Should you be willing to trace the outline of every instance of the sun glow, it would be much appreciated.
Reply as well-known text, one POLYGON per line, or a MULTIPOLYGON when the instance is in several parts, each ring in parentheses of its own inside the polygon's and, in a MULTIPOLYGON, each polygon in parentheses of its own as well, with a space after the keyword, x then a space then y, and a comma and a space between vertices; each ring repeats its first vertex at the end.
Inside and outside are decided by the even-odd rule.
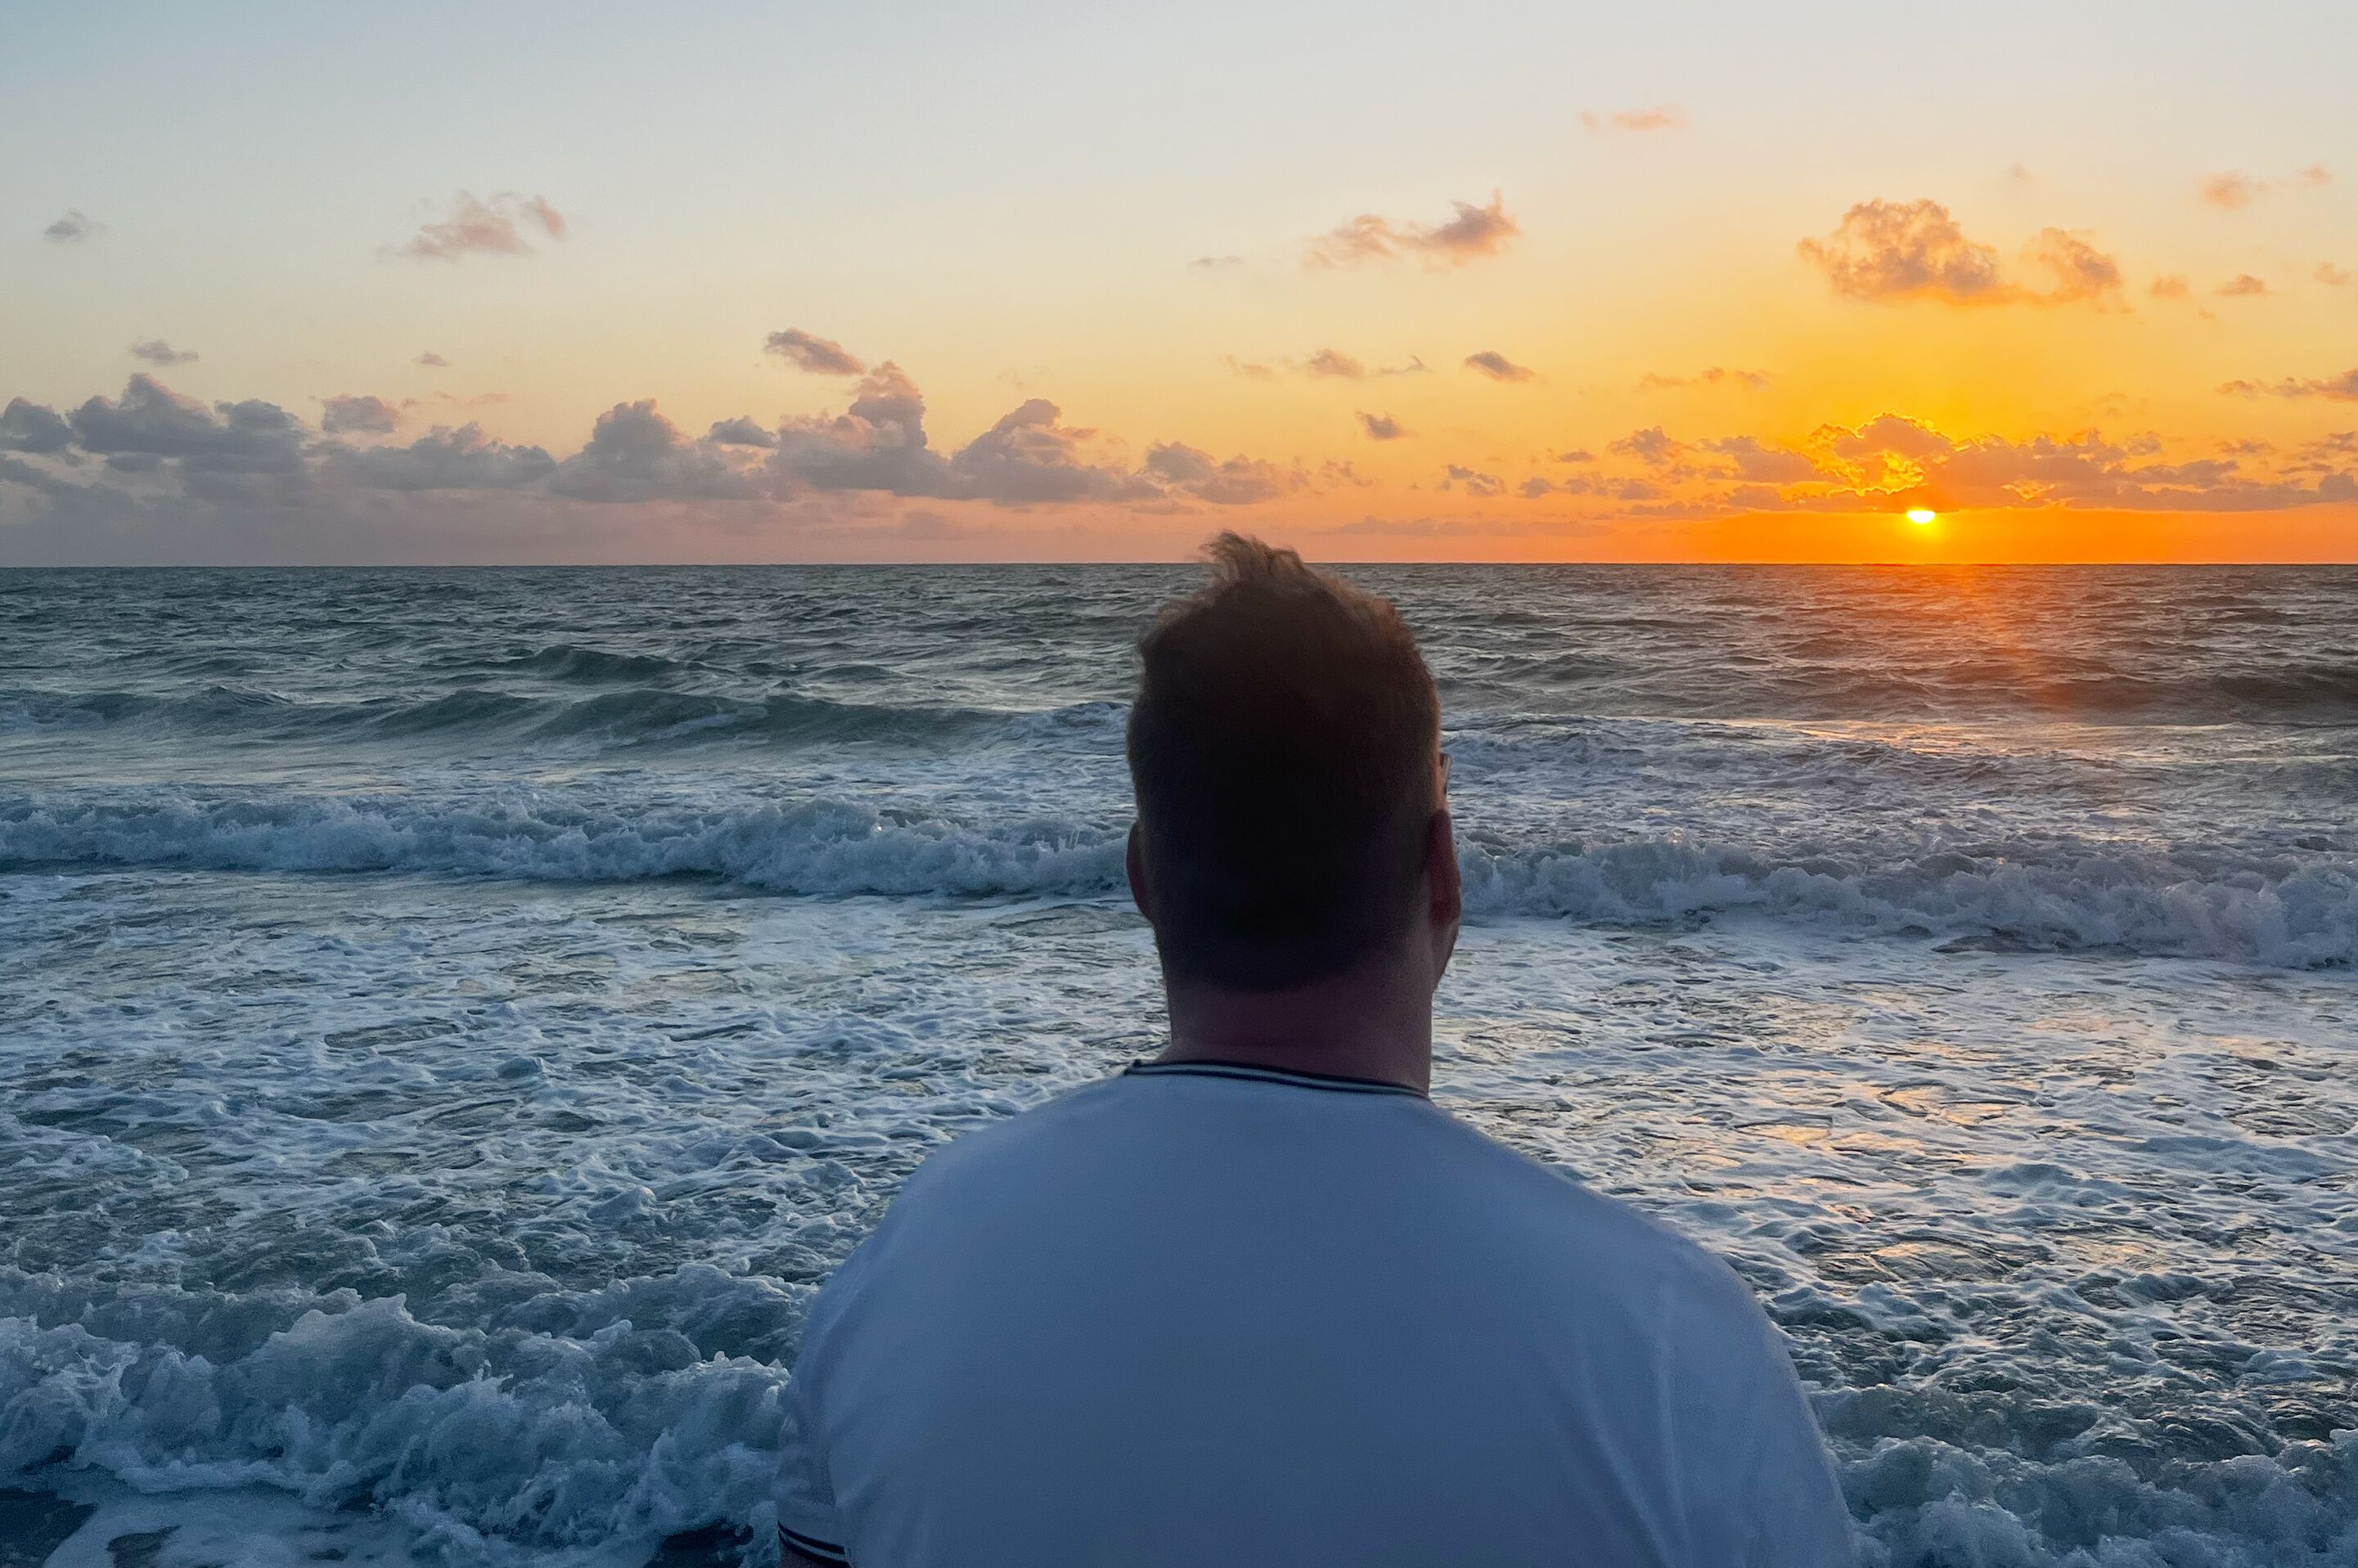
POLYGON ((1904 514, 1910 523, 1920 525, 1929 525, 1937 520, 1938 514, 1934 510, 1924 508, 1912 508, 1904 514))

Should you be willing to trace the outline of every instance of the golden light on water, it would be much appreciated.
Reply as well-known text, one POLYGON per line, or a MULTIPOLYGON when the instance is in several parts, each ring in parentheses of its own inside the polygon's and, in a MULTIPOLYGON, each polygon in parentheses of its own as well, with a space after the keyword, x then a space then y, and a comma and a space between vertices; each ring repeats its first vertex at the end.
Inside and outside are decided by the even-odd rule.
POLYGON ((1938 515, 1935 511, 1926 508, 1914 508, 1909 510, 1905 515, 1909 522, 1920 525, 1928 525, 1936 521, 1938 515))

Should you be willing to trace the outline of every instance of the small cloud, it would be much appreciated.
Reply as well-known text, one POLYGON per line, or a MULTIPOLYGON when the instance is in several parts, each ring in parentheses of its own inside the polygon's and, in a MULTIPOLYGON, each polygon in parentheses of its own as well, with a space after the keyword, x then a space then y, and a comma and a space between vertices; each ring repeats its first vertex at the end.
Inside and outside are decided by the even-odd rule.
POLYGON ((1682 444, 1668 437, 1662 427, 1657 426, 1636 431, 1609 444, 1609 450, 1618 455, 1634 458, 1650 466, 1663 466, 1686 450, 1682 444))
POLYGON ((1266 381, 1274 379, 1277 373, 1274 368, 1268 363, 1243 362, 1232 355, 1224 356, 1224 362, 1234 374, 1244 378, 1266 381))
POLYGON ((379 396, 341 395, 322 398, 323 412, 319 427, 324 434, 391 434, 399 423, 400 416, 397 408, 379 396))
POLYGON ((1492 498, 1504 494, 1507 487, 1498 476, 1456 464, 1448 464, 1445 469, 1444 479, 1438 488, 1445 491, 1461 487, 1467 494, 1480 498, 1492 498))
POLYGON ((2247 206, 2266 189, 2261 182, 2237 173, 2223 173, 2208 178, 2200 188, 2201 199, 2209 204, 2225 211, 2240 211, 2247 206))
POLYGON ((2331 262, 2320 262, 2315 271, 2315 277, 2320 283, 2331 287, 2345 287, 2358 281, 2358 275, 2341 267, 2331 262))
POLYGON ((860 375, 866 368, 862 362, 844 350, 840 344, 797 329, 784 329, 769 334, 763 351, 790 361, 806 373, 830 375, 860 375))
POLYGON ((2036 181, 2037 176, 2021 162, 2017 161, 2009 165, 2004 172, 2005 176, 2009 181, 2017 185, 2027 185, 2036 181))
POLYGON ((774 434, 749 417, 740 416, 715 422, 710 427, 706 439, 713 445, 766 449, 775 449, 779 441, 774 434))
POLYGON ((1246 265, 1244 258, 1235 254, 1206 254, 1193 259, 1186 265, 1190 270, 1213 271, 1227 270, 1246 265))
POLYGON ((1525 480, 1517 492, 1524 499, 1534 500, 1542 498, 1553 492, 1556 488, 1554 482, 1543 477, 1533 476, 1525 480))
POLYGON ((1587 449, 1570 449, 1553 454, 1552 461, 1567 464, 1584 464, 1595 462, 1595 453, 1587 449))
POLYGON ((2251 274, 2242 274, 2219 285, 2214 291, 2218 296, 2230 297, 2264 296, 2273 292, 2265 279, 2251 274))
POLYGON ((1410 256, 1421 258, 1430 266, 1456 265, 1504 251, 1521 232, 1518 222, 1503 209, 1502 197, 1497 192, 1487 207, 1456 200, 1455 216, 1436 225, 1400 222, 1374 214, 1360 214, 1310 242, 1304 258, 1305 266, 1326 267, 1410 256))
POLYGON ((133 357, 151 364, 168 366, 193 362, 200 357, 196 351, 176 350, 166 341, 159 339, 135 341, 127 351, 133 357))
POLYGON ((1663 104, 1650 107, 1625 110, 1604 114, 1585 111, 1580 115, 1582 124, 1592 133, 1611 132, 1642 134, 1680 129, 1689 125, 1689 116, 1683 108, 1675 104, 1663 104))
POLYGON ((1413 433, 1404 428, 1392 416, 1358 411, 1357 416, 1368 437, 1377 441, 1389 441, 1406 438, 1413 433))
POLYGON ((2322 187, 2331 183, 2333 176, 2320 162, 2309 166, 2297 172, 2295 178, 2297 183, 2312 188, 2322 187))
POLYGON ((1495 381, 1505 382, 1524 382, 1535 379, 1537 373, 1530 368, 1515 363, 1497 351, 1487 350, 1467 355, 1462 362, 1464 366, 1495 381))
POLYGON ((1640 392, 1704 385, 1731 385, 1745 392, 1765 389, 1774 379, 1769 373, 1750 370, 1734 369, 1714 365, 1693 376, 1680 376, 1649 373, 1638 383, 1636 390, 1640 392))
POLYGON ((2251 396, 2266 395, 2289 398, 2319 398, 2331 401, 2358 402, 2358 367, 2336 376, 2306 380, 2288 378, 2275 384, 2264 384, 2248 381, 2234 381, 2223 384, 2217 390, 2223 395, 2251 396))
POLYGON ((70 210, 43 229, 44 239, 55 243, 76 243, 92 239, 103 233, 105 226, 77 210, 70 210))
POLYGON ((2190 297, 2190 281, 2181 274, 2156 277, 2150 284, 2148 293, 2157 299, 2183 300, 2190 297))
POLYGON ((1365 365, 1357 360, 1329 348, 1317 351, 1302 362, 1303 373, 1313 377, 1357 380, 1365 378, 1368 373, 1365 365))
POLYGON ((417 355, 414 362, 420 366, 429 368, 447 368, 450 362, 448 359, 439 353, 428 351, 417 355))
POLYGON ((2050 226, 2040 231, 2025 251, 2031 264, 2046 270, 2053 279, 2053 287, 2038 296, 2042 303, 2061 304, 2100 300, 2117 296, 2123 283, 2119 265, 2079 236, 2050 226))
POLYGON ((498 192, 486 200, 462 190, 450 200, 442 217, 426 222, 412 238, 396 248, 396 254, 418 261, 456 261, 468 254, 520 255, 535 254, 525 233, 535 231, 552 240, 564 241, 568 232, 568 221, 541 196, 525 197, 514 192, 498 192))
POLYGON ((2024 265, 2050 277, 2051 287, 2031 289, 2008 280, 1994 247, 1967 238, 1946 207, 1929 199, 1900 202, 1875 200, 1852 206, 1831 236, 1800 242, 1799 254, 1823 271, 1836 294, 1847 298, 1883 303, 1929 299, 1956 305, 2102 303, 2115 297, 2120 286, 2119 264, 2074 233, 2051 227, 2041 231, 2023 249, 2024 265))

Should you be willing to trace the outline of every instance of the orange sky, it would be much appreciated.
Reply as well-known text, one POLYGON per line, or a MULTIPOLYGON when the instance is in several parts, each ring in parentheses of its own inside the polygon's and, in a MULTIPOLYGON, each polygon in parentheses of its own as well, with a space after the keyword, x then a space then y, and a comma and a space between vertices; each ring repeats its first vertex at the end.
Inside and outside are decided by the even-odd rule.
POLYGON ((1169 17, 1030 5, 994 15, 747 16, 714 6, 440 8, 340 19, 265 4, 229 18, 74 8, 32 19, 0 67, 0 296, 21 303, 0 321, 0 562, 1170 558, 1221 526, 1260 531, 1326 558, 2353 560, 2358 550, 2358 115, 2336 61, 2358 52, 2351 15, 2301 0, 2258 16, 2000 4, 1969 30, 1812 0, 1773 18, 1706 6, 1604 18, 1505 0, 1442 16, 1411 5, 1208 6, 1169 17))

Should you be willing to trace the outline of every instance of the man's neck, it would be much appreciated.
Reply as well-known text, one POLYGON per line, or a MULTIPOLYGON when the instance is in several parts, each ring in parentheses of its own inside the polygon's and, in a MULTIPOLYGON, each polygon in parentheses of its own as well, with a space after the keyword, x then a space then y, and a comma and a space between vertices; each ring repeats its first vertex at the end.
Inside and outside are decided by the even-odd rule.
POLYGON ((1185 984, 1169 990, 1172 1041, 1158 1061, 1220 1061, 1392 1083, 1429 1092, 1431 1075, 1431 997, 1383 972, 1357 972, 1278 991, 1239 991, 1185 984))

